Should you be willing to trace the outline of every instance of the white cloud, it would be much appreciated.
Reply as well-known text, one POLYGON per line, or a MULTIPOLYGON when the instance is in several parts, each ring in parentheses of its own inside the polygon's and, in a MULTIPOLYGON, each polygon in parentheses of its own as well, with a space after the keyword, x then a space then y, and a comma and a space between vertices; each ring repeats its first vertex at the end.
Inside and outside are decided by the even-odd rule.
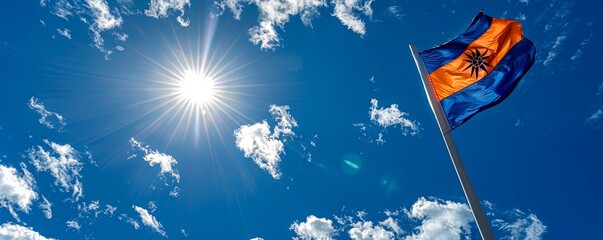
POLYGON ((96 218, 101 214, 112 216, 114 212, 115 212, 117 208, 107 204, 104 210, 101 209, 101 205, 99 200, 95 200, 97 201, 91 201, 90 203, 86 204, 85 202, 78 205, 78 209, 79 213, 78 214, 80 218, 89 218, 89 217, 85 215, 92 214, 93 214, 95 219, 96 218))
POLYGON ((162 224, 158 222, 156 218, 149 213, 146 209, 133 205, 133 209, 140 215, 141 220, 144 225, 149 227, 151 228, 161 235, 165 237, 168 237, 163 229, 163 228, 162 224))
POLYGON ((148 207, 151 213, 153 213, 157 210, 157 206, 155 202, 154 201, 150 201, 149 203, 148 201, 148 207))
POLYGON ((137 15, 141 14, 140 10, 134 9, 135 10, 130 9, 133 7, 134 3, 134 1, 132 0, 117 0, 118 8, 120 13, 124 15, 137 15))
POLYGON ((503 240, 521 239, 530 240, 538 240, 542 239, 542 235, 546 232, 547 226, 544 225, 536 215, 532 214, 527 214, 517 209, 514 209, 507 214, 512 218, 509 222, 499 218, 493 220, 493 226, 498 228, 507 234, 499 239, 503 240))
POLYGON ((550 2, 545 8, 541 9, 540 16, 535 17, 535 24, 544 30, 540 37, 534 40, 541 41, 540 43, 536 42, 535 45, 539 46, 538 51, 544 53, 545 57, 537 59, 536 61, 544 66, 551 67, 548 73, 553 75, 555 69, 560 68, 559 63, 556 59, 562 54, 563 48, 568 37, 569 36, 575 36, 572 32, 576 22, 568 18, 573 9, 575 3, 568 1, 555 0, 550 2))
POLYGON ((108 4, 105 0, 86 0, 92 16, 94 24, 90 24, 85 21, 85 23, 89 24, 89 29, 92 34, 94 46, 102 52, 105 53, 105 58, 108 59, 108 56, 113 53, 111 50, 107 50, 104 45, 104 40, 101 35, 101 32, 115 28, 121 26, 123 22, 121 16, 117 13, 116 17, 110 12, 108 4))
POLYGON ((145 15, 156 18, 164 18, 168 16, 168 11, 171 9, 181 12, 177 19, 181 26, 185 27, 189 26, 190 22, 189 18, 184 18, 185 11, 185 7, 190 7, 191 5, 190 0, 151 0, 149 4, 149 9, 144 11, 145 15))
MULTIPOLYGON (((74 2, 67 0, 56 0, 52 10, 51 9, 51 13, 67 21, 68 21, 70 16, 74 15, 74 12, 80 12, 82 11, 81 6, 79 6, 78 2, 74 2)), ((46 2, 45 4, 41 4, 42 8, 46 6, 46 2)))
POLYGON ((516 20, 524 21, 528 18, 527 17, 525 14, 521 13, 520 12, 517 18, 516 16, 516 20))
POLYGON ((236 140, 236 145, 240 150, 244 152, 244 156, 252 158, 259 167, 269 172, 274 179, 280 179, 281 175, 278 165, 281 160, 280 154, 284 154, 284 145, 281 139, 288 136, 292 137, 296 135, 291 129, 298 126, 297 121, 288 113, 289 106, 285 105, 281 106, 271 105, 269 110, 277 124, 274 128, 274 132, 272 133, 268 124, 265 120, 251 125, 244 125, 238 128, 234 133, 236 140))
POLYGON ((234 17, 236 20, 240 20, 240 14, 241 16, 243 6, 239 3, 242 1, 246 1, 244 0, 223 0, 218 2, 218 1, 214 2, 215 6, 219 9, 219 12, 213 12, 212 15, 213 17, 217 17, 223 14, 223 13, 226 9, 227 8, 232 12, 234 17))
POLYGON ((337 17, 341 22, 342 24, 346 26, 353 31, 363 36, 366 33, 364 21, 361 20, 355 12, 358 11, 368 17, 372 17, 372 11, 371 4, 374 0, 331 0, 334 5, 334 11, 333 16, 337 17))
POLYGON ((117 217, 119 218, 117 219, 122 220, 132 225, 135 229, 139 229, 140 227, 139 223, 135 220, 132 218, 128 216, 124 213, 123 213, 117 217))
POLYGON ((118 208, 107 204, 105 210, 104 209, 104 214, 109 215, 111 215, 112 217, 113 214, 117 209, 118 208))
POLYGON ((434 240, 461 239, 462 236, 467 236, 470 232, 470 225, 473 221, 472 213, 469 207, 465 204, 448 201, 428 200, 424 198, 419 198, 407 213, 408 217, 412 219, 421 220, 421 225, 416 228, 416 233, 406 237, 405 240, 434 240))
POLYGON ((253 237, 255 238, 251 238, 250 240, 265 240, 263 238, 257 237, 253 237))
MULTIPOLYGON (((282 40, 277 29, 284 30, 286 25, 293 16, 300 16, 302 23, 306 26, 312 26, 311 22, 313 18, 320 15, 319 9, 328 7, 327 0, 216 0, 213 5, 218 9, 211 14, 215 17, 222 15, 226 8, 232 12, 235 19, 239 20, 243 10, 243 3, 256 6, 259 14, 258 21, 258 25, 249 29, 250 36, 249 41, 256 45, 260 45, 261 49, 274 49, 281 45, 282 40)), ((372 17, 372 11, 371 4, 374 0, 331 0, 334 10, 333 16, 337 17, 343 24, 353 31, 361 35, 366 33, 364 21, 359 16, 360 14, 368 17, 372 17)))
POLYGON ((0 226, 0 239, 5 240, 55 240, 52 238, 47 238, 41 235, 30 227, 27 227, 10 223, 5 223, 0 226))
MULTIPOLYGON (((380 225, 390 229, 395 233, 398 234, 404 233, 403 232, 399 225, 397 224, 399 223, 390 216, 394 216, 394 214, 391 214, 388 218, 378 223, 380 224, 380 225)), ((389 211, 388 212, 389 214, 389 211)))
POLYGON ((557 37, 553 45, 550 49, 548 53, 547 58, 544 60, 543 65, 546 66, 550 64, 557 56, 558 54, 558 50, 562 45, 564 41, 565 41, 567 37, 563 35, 557 37))
POLYGON ((73 220, 68 220, 70 221, 66 221, 66 224, 68 228, 72 228, 76 230, 77 231, 78 231, 82 228, 81 227, 78 222, 77 222, 73 220))
POLYGON ((289 106, 285 105, 281 106, 271 105, 269 111, 272 115, 274 120, 279 122, 274 128, 274 132, 273 136, 276 138, 280 137, 281 135, 286 136, 295 136, 295 134, 292 130, 293 127, 298 127, 296 120, 290 115, 289 110, 289 106))
POLYGON ((57 29, 57 32, 62 36, 66 38, 71 39, 71 37, 70 30, 66 28, 62 29, 61 31, 61 29, 57 29))
POLYGON ((374 141, 379 145, 380 143, 381 145, 386 143, 388 142, 384 139, 383 138, 383 132, 379 132, 378 134, 378 138, 374 141))
POLYGON ((112 11, 111 10, 106 0, 54 0, 54 4, 51 10, 51 13, 67 21, 70 19, 74 18, 82 22, 87 25, 92 39, 92 45, 105 54, 105 58, 108 59, 108 56, 113 52, 105 47, 105 42, 102 36, 102 32, 120 27, 123 23, 123 20, 116 10, 112 11))
POLYGON ((80 172, 84 166, 79 160, 79 153, 69 144, 62 145, 43 139, 44 143, 51 147, 52 151, 47 151, 39 145, 28 150, 28 155, 32 163, 35 167, 37 171, 48 171, 55 179, 55 185, 62 187, 61 191, 72 191, 72 196, 75 201, 78 201, 83 194, 83 190, 80 172))
POLYGON ((44 215, 47 219, 51 219, 52 217, 52 203, 50 203, 43 195, 42 197, 42 203, 40 203, 39 207, 41 208, 44 215))
POLYGON ((374 99, 371 99, 371 105, 369 113, 371 121, 375 123, 384 128, 392 126, 399 125, 402 130, 403 135, 409 134, 414 136, 418 134, 420 130, 418 123, 405 118, 408 114, 399 110, 397 104, 392 104, 389 108, 378 107, 378 100, 374 99))
POLYGON ((294 231, 298 236, 294 239, 309 240, 328 240, 333 239, 336 232, 332 220, 324 218, 318 218, 313 215, 307 217, 305 222, 299 222, 295 221, 290 227, 290 230, 294 231))
MULTIPOLYGON (((387 218, 381 221, 368 220, 368 214, 364 211, 359 211, 352 215, 334 216, 336 226, 330 220, 323 218, 317 218, 313 215, 308 216, 306 222, 292 224, 289 230, 294 230, 300 239, 331 239, 340 232, 347 232, 350 238, 354 240, 361 239, 394 239, 417 240, 454 240, 469 239, 476 234, 471 232, 474 221, 472 213, 467 204, 440 200, 432 197, 428 199, 421 197, 414 203, 410 209, 388 210, 382 211, 387 218), (406 229, 399 227, 403 225, 406 229)), ((548 228, 533 214, 527 214, 517 209, 501 213, 492 207, 491 203, 487 202, 483 204, 489 210, 488 217, 493 218, 492 227, 500 230, 498 237, 502 240, 519 239, 540 240, 548 228)))
MULTIPOLYGON (((130 143, 133 148, 137 150, 141 151, 145 154, 142 159, 147 162, 151 166, 158 164, 160 167, 160 171, 159 175, 164 178, 167 173, 172 177, 173 177, 176 182, 179 182, 180 176, 177 169, 175 169, 175 165, 179 162, 170 155, 166 154, 150 148, 149 146, 144 146, 143 144, 132 137, 130 139, 130 143)), ((136 157, 133 154, 130 158, 136 157)))
POLYGON ((94 24, 99 31, 109 30, 122 25, 123 21, 120 15, 118 14, 115 16, 110 12, 108 4, 105 0, 85 0, 91 10, 94 17, 94 24))
POLYGON ((125 42, 129 36, 129 35, 125 33, 114 32, 112 33, 116 38, 116 39, 122 42, 125 42))
POLYGON ((236 138, 236 147, 243 151, 245 157, 251 157, 259 167, 269 172, 274 179, 280 179, 281 174, 278 168, 278 165, 281 160, 280 154, 284 152, 284 144, 278 139, 274 138, 270 131, 270 127, 266 121, 265 121, 251 125, 244 125, 237 129, 234 134, 236 138))
POLYGON ((400 6, 392 5, 393 6, 389 6, 385 11, 385 15, 398 20, 401 21, 406 15, 403 10, 400 6))
POLYGON ((39 122, 44 125, 51 129, 56 129, 60 131, 67 125, 63 117, 58 113, 47 110, 43 104, 43 103, 39 102, 39 99, 35 98, 36 97, 31 97, 28 103, 29 108, 35 111, 41 115, 39 122))
POLYGON ((360 221, 352 224, 352 228, 348 232, 350 238, 354 240, 385 240, 394 239, 395 236, 393 232, 389 231, 378 225, 373 226, 373 223, 370 221, 360 221))
POLYGON ((173 197, 177 197, 179 196, 180 188, 177 186, 175 186, 172 191, 169 192, 169 196, 173 197))
POLYGON ((6 207, 14 218, 19 221, 18 216, 14 210, 14 206, 18 207, 22 212, 28 213, 30 209, 30 206, 35 199, 37 199, 37 193, 34 191, 35 183, 31 175, 27 170, 25 164, 21 163, 21 167, 23 171, 23 174, 19 174, 15 168, 2 165, 0 165, 0 207, 6 207))
POLYGON ((281 39, 276 30, 277 27, 284 29, 284 25, 289 21, 291 16, 299 15, 304 25, 310 26, 312 17, 319 15, 318 8, 326 6, 326 0, 293 0, 289 1, 275 0, 253 0, 258 9, 260 15, 258 21, 260 24, 249 29, 250 39, 251 42, 256 45, 260 44, 262 49, 273 49, 278 46, 280 46, 281 39))
POLYGON ((519 0, 519 3, 525 3, 527 5, 529 1, 530 0, 519 0))

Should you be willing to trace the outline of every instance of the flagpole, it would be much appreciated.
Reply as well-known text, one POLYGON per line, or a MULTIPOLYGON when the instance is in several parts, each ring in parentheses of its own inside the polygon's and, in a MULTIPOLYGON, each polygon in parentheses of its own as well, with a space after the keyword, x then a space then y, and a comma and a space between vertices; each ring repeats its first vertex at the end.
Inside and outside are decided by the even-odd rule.
POLYGON ((415 45, 416 44, 409 44, 410 49, 417 67, 418 68, 429 103, 435 116, 440 130, 453 164, 455 170, 460 182, 465 195, 468 201, 481 236, 483 240, 493 240, 495 239, 491 230, 486 216, 483 211, 460 157, 450 133, 451 130, 442 107, 436 99, 436 96, 432 85, 429 79, 428 73, 424 63, 415 45))

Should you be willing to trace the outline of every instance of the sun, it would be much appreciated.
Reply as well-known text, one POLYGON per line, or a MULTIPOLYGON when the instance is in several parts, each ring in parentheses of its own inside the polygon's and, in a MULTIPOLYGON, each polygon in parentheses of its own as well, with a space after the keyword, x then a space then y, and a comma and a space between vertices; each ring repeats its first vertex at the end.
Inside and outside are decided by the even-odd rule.
POLYGON ((211 77, 198 71, 192 70, 186 70, 179 80, 177 87, 177 94, 180 99, 188 103, 199 107, 203 107, 208 105, 215 99, 216 95, 216 85, 215 80, 211 77))

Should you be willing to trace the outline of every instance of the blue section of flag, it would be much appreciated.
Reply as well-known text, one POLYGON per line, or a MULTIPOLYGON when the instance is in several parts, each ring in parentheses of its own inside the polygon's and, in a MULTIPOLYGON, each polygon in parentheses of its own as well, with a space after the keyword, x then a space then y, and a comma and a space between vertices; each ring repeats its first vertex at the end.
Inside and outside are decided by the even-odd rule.
POLYGON ((480 12, 474 19, 466 31, 452 40, 434 48, 423 51, 420 54, 429 73, 431 73, 440 67, 447 64, 457 58, 464 53, 468 45, 474 41, 490 28, 490 25, 492 18, 480 12))
POLYGON ((524 38, 513 47, 490 73, 479 81, 452 95, 440 101, 449 122, 451 129, 453 129, 469 119, 477 113, 493 106, 505 99, 512 91, 534 62, 535 58, 536 50, 533 43, 529 39, 524 38))

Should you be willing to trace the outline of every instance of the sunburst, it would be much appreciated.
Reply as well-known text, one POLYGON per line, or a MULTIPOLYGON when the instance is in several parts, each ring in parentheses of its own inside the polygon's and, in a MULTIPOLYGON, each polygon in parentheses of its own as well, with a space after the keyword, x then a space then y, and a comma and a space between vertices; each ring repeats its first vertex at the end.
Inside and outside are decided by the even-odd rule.
POLYGON ((178 96, 183 102, 191 104, 195 107, 200 107, 204 113, 208 106, 212 105, 216 98, 216 84, 215 80, 211 77, 207 75, 196 70, 185 70, 184 74, 178 80, 177 87, 176 91, 178 96))
POLYGON ((463 61, 471 64, 464 69, 463 68, 463 72, 468 69, 471 68, 471 73, 470 77, 473 77, 474 73, 476 79, 478 78, 480 69, 486 72, 487 75, 488 71, 486 67, 491 65, 485 61, 491 56, 486 55, 488 51, 486 48, 486 50, 482 55, 478 49, 473 49, 476 51, 474 52, 470 50, 468 51, 472 54, 470 55, 466 53, 465 54, 468 58, 469 59, 463 61))

